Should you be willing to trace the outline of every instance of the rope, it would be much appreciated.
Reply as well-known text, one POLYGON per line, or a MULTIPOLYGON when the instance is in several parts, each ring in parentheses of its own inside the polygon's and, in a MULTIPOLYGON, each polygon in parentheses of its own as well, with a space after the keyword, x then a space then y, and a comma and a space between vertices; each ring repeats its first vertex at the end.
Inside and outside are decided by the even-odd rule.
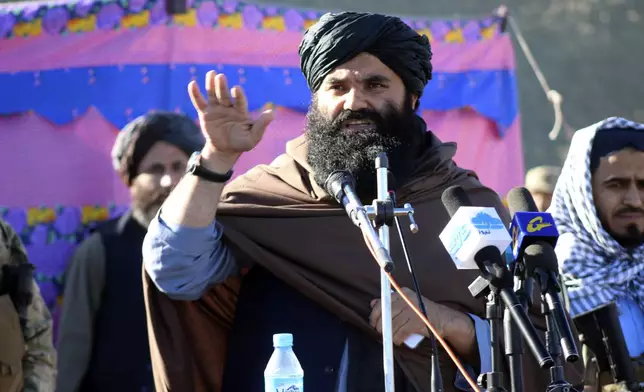
MULTIPOLYGON (((523 53, 532 69, 548 100, 553 106, 555 116, 555 120, 552 128, 548 135, 551 141, 556 140, 562 128, 572 129, 565 121, 562 110, 563 97, 560 93, 550 87, 545 76, 533 55, 524 37, 515 20, 512 16, 507 16, 508 23, 516 38, 523 53)), ((503 7, 499 9, 499 15, 507 14, 507 9, 503 7)))

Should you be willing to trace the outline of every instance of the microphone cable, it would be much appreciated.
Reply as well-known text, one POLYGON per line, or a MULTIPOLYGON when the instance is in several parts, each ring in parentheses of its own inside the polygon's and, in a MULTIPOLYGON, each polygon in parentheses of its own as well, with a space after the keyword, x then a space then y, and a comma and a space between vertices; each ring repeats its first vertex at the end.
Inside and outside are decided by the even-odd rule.
MULTIPOLYGON (((390 282, 391 285, 412 310, 424 323, 431 333, 429 338, 439 342, 473 391, 480 391, 479 387, 469 374, 449 345, 438 333, 436 329, 427 318, 422 300, 418 303, 423 307, 423 311, 405 295, 400 286, 389 272, 384 272, 390 282)), ((366 245, 375 260, 378 260, 369 240, 363 236, 366 245)), ((416 289, 416 294, 422 299, 421 295, 418 289, 416 289)), ((432 391, 434 391, 435 383, 432 381, 432 391)), ((409 255, 404 246, 403 247, 405 254, 409 255)), ((417 285, 417 280, 414 278, 414 284, 417 285)), ((433 348, 432 351, 432 361, 434 358, 433 348)), ((437 356, 437 346, 436 348, 436 358, 437 356)), ((441 380, 441 389, 442 387, 442 378, 441 380)), ((438 361, 436 361, 436 365, 438 365, 438 361)), ((389 194, 391 198, 393 195, 389 194)), ((432 371, 434 365, 432 364, 432 371)))
MULTIPOLYGON (((408 251, 406 240, 398 217, 394 215, 394 220, 399 236, 402 248, 410 274, 411 275, 419 306, 419 309, 424 317, 427 318, 427 314, 420 288, 412 261, 408 251)), ((443 382, 439 364, 438 350, 435 335, 428 326, 427 328, 428 334, 431 345, 431 392, 443 392, 443 382)), ((389 196, 395 209, 396 204, 395 191, 389 191, 389 196)), ((398 293, 402 295, 401 291, 397 287, 398 293)))
MULTIPOLYGON (((403 292, 400 286, 389 272, 385 272, 386 275, 391 285, 414 312, 423 322, 430 331, 432 336, 439 342, 455 365, 461 373, 473 391, 480 391, 479 386, 471 377, 463 365, 448 344, 437 332, 435 328, 423 313, 403 292)), ((376 256, 369 242, 365 238, 365 242, 374 259, 376 256)))

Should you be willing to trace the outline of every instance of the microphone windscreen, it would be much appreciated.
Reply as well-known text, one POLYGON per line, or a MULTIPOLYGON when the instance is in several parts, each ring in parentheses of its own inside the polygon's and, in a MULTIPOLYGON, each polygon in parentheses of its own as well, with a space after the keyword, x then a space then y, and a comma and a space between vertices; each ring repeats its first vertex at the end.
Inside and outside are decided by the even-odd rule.
POLYGON ((327 192, 339 202, 342 198, 343 188, 344 185, 349 184, 353 188, 355 188, 355 180, 350 172, 346 171, 333 171, 327 178, 324 184, 324 187, 327 192))
POLYGON ((498 265, 500 264, 504 264, 500 252, 498 248, 494 246, 486 246, 477 252, 474 257, 475 261, 479 262, 488 261, 498 265))
POLYGON ((530 192, 526 188, 522 187, 515 187, 509 191, 506 201, 507 200, 508 205, 511 215, 513 215, 517 212, 539 212, 539 211, 530 192))
POLYGON ((558 273, 558 266, 557 257, 553 247, 550 244, 538 242, 525 248, 523 259, 527 272, 530 276, 537 268, 558 273))
POLYGON ((441 197, 442 202, 448 213, 450 217, 454 216, 460 207, 466 207, 473 206, 467 194, 464 189, 460 186, 451 186, 444 191, 441 197))

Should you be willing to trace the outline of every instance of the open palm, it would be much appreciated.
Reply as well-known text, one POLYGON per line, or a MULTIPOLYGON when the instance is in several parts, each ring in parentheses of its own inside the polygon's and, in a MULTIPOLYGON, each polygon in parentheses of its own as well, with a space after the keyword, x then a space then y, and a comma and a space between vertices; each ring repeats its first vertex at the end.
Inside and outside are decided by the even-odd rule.
POLYGON ((268 124, 272 121, 273 115, 271 111, 265 111, 255 120, 251 119, 248 110, 248 103, 242 88, 238 85, 229 90, 225 75, 209 71, 206 76, 206 86, 207 100, 202 94, 196 82, 192 80, 188 87, 190 97, 193 104, 198 113, 201 129, 207 141, 214 150, 230 154, 239 154, 252 150, 261 140, 268 124))

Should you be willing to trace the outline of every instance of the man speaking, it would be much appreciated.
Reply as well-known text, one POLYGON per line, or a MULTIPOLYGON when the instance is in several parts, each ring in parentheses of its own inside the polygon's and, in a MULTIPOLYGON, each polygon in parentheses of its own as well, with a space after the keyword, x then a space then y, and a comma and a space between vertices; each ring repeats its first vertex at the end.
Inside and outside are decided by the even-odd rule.
MULTIPOLYGON (((263 370, 272 351, 271 334, 285 332, 294 334, 295 349, 304 370, 307 392, 358 392, 383 390, 382 355, 379 314, 380 272, 360 234, 342 208, 324 190, 323 183, 334 170, 349 170, 356 179, 358 196, 369 204, 376 194, 375 157, 382 151, 388 154, 397 200, 413 204, 421 231, 407 239, 429 318, 465 363, 477 373, 485 363, 487 350, 483 325, 484 301, 472 298, 467 287, 477 275, 474 271, 457 271, 438 238, 449 218, 440 201, 442 191, 452 185, 462 185, 475 205, 495 207, 507 223, 508 217, 497 194, 480 184, 474 173, 460 168, 452 161, 457 146, 438 140, 415 113, 431 72, 429 39, 416 33, 398 18, 375 14, 347 12, 325 15, 306 32, 300 47, 301 67, 313 95, 304 134, 286 144, 286 152, 268 165, 259 165, 224 187, 240 155, 256 147, 273 115, 267 111, 254 121, 249 117, 246 98, 240 86, 229 89, 224 75, 207 74, 205 98, 194 81, 188 88, 207 142, 204 150, 194 155, 187 173, 168 198, 150 227, 143 248, 149 329, 157 390, 162 391, 257 391, 263 388, 263 370)), ((430 391, 430 346, 427 338, 414 350, 402 344, 411 334, 427 334, 424 325, 397 294, 392 299, 397 391, 430 391)), ((528 357, 525 378, 526 391, 544 390, 546 377, 528 357)), ((458 380, 455 367, 445 355, 441 361, 445 391, 453 391, 458 380)), ((402 287, 412 287, 412 280, 405 268, 398 268, 392 273, 402 287)), ((392 236, 392 258, 402 262, 403 254, 396 236, 392 236)))

